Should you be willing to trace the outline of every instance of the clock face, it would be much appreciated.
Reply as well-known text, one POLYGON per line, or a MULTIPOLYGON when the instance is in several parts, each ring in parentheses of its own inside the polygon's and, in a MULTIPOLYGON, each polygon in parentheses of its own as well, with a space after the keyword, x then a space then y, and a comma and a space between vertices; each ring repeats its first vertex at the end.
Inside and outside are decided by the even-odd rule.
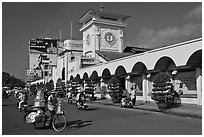
POLYGON ((91 44, 90 43, 90 35, 88 33, 86 40, 87 45, 91 44))
POLYGON ((113 46, 116 42, 116 40, 114 36, 111 32, 107 32, 104 37, 105 37, 106 42, 111 46, 113 46))

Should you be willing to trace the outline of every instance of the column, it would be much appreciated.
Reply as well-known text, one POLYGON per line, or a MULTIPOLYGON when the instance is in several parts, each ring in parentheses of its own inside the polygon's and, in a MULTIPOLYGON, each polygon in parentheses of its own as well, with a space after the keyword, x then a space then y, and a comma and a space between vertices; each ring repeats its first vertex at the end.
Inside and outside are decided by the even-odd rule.
MULTIPOLYGON (((147 76, 146 81, 146 93, 147 95, 150 94, 152 89, 151 88, 151 84, 150 80, 151 74, 147 74, 146 78, 147 76)), ((150 97, 147 97, 147 101, 149 102, 150 101, 150 97)))
POLYGON ((198 103, 197 103, 200 108, 202 105, 202 71, 200 67, 197 67, 196 70, 196 81, 197 93, 197 97, 198 103))
POLYGON ((143 102, 145 103, 147 100, 147 79, 146 74, 142 74, 142 82, 143 96, 143 102))
POLYGON ((65 84, 68 80, 68 53, 69 52, 65 53, 65 84))
POLYGON ((103 81, 102 77, 100 80, 100 84, 101 94, 101 98, 104 98, 105 97, 105 93, 102 88, 103 87, 104 89, 105 83, 103 81))
POLYGON ((125 85, 125 89, 128 91, 130 91, 130 76, 127 76, 126 78, 125 85))

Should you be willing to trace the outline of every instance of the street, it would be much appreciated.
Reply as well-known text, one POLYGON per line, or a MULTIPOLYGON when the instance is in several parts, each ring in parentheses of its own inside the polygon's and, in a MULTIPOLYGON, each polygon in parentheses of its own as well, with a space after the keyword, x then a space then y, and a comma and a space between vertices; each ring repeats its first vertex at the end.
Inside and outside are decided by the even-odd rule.
MULTIPOLYGON (((2 99, 2 135, 202 135, 202 120, 196 118, 175 116, 157 112, 143 111, 141 110, 122 108, 114 106, 97 104, 93 103, 87 103, 89 107, 87 111, 78 110, 75 105, 68 104, 64 101, 64 107, 65 115, 67 119, 67 126, 63 132, 57 132, 51 129, 35 129, 33 125, 24 123, 23 119, 24 113, 22 112, 18 112, 16 106, 16 99, 12 96, 7 99, 2 99), (81 123, 80 127, 77 123, 81 123)), ((28 103, 30 108, 32 104, 31 98, 28 103)))

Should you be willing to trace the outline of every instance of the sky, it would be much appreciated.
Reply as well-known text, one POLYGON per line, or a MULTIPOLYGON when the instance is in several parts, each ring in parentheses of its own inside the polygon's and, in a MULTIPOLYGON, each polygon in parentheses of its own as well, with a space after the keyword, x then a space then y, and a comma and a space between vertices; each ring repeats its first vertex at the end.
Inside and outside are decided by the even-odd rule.
MULTIPOLYGON (((101 2, 2 2, 2 71, 21 79, 25 79, 26 75, 26 71, 28 68, 28 46, 30 38, 45 37, 56 38, 60 38, 60 31, 61 29, 62 39, 70 39, 71 23, 72 21, 72 39, 82 40, 82 34, 78 29, 82 26, 77 22, 83 15, 91 9, 100 9, 101 2)), ((132 16, 126 20, 127 26, 124 33, 125 37, 125 45, 128 45, 147 48, 157 48, 184 41, 202 37, 202 2, 120 2, 103 2, 102 0, 103 10, 105 10, 132 16)))

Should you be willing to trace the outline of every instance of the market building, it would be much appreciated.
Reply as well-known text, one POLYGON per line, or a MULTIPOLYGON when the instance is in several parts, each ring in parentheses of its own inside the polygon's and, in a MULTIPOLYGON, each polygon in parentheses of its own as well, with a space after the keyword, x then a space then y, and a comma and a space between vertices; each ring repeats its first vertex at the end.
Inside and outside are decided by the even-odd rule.
POLYGON ((94 10, 90 10, 79 19, 79 21, 82 25, 80 30, 83 34, 83 56, 95 60, 100 61, 96 64, 88 67, 79 67, 73 71, 68 71, 67 80, 71 80, 75 78, 79 79, 85 82, 86 79, 91 77, 99 80, 98 86, 107 86, 107 81, 114 75, 119 76, 123 84, 123 88, 129 91, 131 86, 136 85, 139 87, 140 92, 137 96, 137 99, 142 100, 145 102, 152 101, 149 95, 152 91, 152 81, 154 77, 158 72, 163 71, 167 72, 170 74, 174 84, 174 89, 177 91, 181 89, 184 93, 181 97, 182 103, 188 103, 202 105, 202 44, 202 40, 201 38, 188 41, 160 48, 154 49, 145 49, 139 53, 140 50, 134 54, 131 52, 123 52, 125 51, 129 51, 124 44, 124 30, 126 26, 125 22, 130 16, 125 15, 116 13, 101 11, 94 10))
MULTIPOLYGON (((115 76, 119 77, 122 83, 122 88, 130 91, 131 86, 137 85, 139 89, 139 93, 137 93, 137 99, 146 102, 153 101, 149 95, 152 91, 153 79, 156 74, 162 71, 168 73, 171 77, 175 91, 182 90, 184 94, 181 97, 181 102, 193 104, 202 105, 202 38, 195 39, 155 49, 148 49, 128 46, 124 44, 125 42, 124 35, 125 35, 124 31, 127 25, 125 22, 130 16, 119 13, 107 12, 109 11, 95 10, 91 9, 81 17, 78 22, 83 26, 79 30, 82 32, 83 40, 67 40, 59 42, 57 48, 58 54, 54 55, 55 63, 51 65, 51 78, 56 83, 57 79, 61 79, 65 82, 75 80, 79 81, 85 88, 89 79, 95 80, 95 89, 103 87, 108 88, 107 84, 111 77, 115 76)), ((97 94, 101 94, 101 92, 97 92, 97 94)))

